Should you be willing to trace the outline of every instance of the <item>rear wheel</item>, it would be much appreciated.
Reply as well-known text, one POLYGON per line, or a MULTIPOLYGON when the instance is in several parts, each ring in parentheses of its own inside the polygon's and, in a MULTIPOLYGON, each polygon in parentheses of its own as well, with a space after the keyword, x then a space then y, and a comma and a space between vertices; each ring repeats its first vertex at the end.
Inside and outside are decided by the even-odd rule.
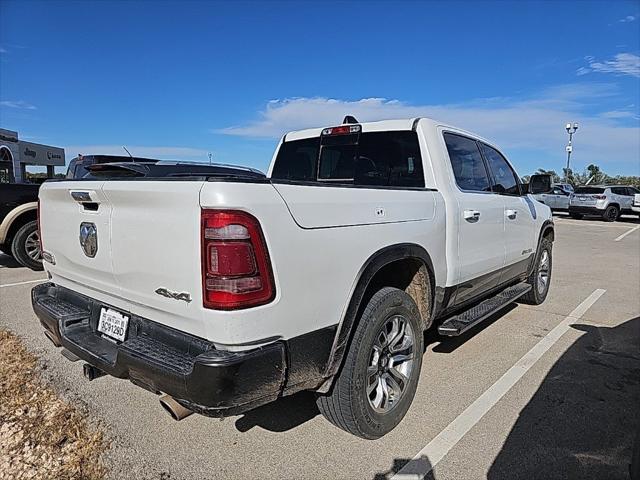
POLYGON ((533 287, 528 293, 522 297, 522 302, 534 305, 538 305, 544 302, 548 293, 551 280, 552 266, 552 242, 547 238, 543 238, 536 256, 535 265, 527 281, 533 287))
POLYGON ((613 222, 617 220, 620 214, 620 212, 617 206, 613 205, 609 205, 605 210, 602 215, 603 220, 607 222, 613 222))
POLYGON ((355 332, 342 369, 336 379, 329 394, 318 396, 317 403, 320 411, 330 422, 348 432, 365 439, 376 439, 388 433, 400 423, 410 406, 415 394, 422 362, 423 346, 422 324, 417 306, 407 292, 386 286, 373 295, 362 315, 355 332))
POLYGON ((20 227, 12 239, 11 248, 11 252, 14 259, 24 266, 34 270, 43 270, 41 259, 40 241, 38 229, 37 221, 31 221, 20 227))

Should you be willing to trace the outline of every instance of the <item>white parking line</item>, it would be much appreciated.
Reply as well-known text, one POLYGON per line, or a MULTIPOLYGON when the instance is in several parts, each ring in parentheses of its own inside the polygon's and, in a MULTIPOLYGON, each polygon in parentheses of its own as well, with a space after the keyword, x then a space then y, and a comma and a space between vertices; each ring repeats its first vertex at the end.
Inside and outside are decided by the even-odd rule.
POLYGON ((528 352, 522 357, 498 380, 490 387, 446 427, 399 471, 393 476, 391 480, 422 480, 466 434, 527 372, 562 336, 569 329, 571 324, 580 318, 607 290, 596 289, 566 317, 528 352))
POLYGON ((0 289, 1 288, 16 286, 22 285, 39 282, 43 282, 47 280, 46 278, 44 279, 40 279, 27 281, 0 285, 0 289))
POLYGON ((627 228, 628 224, 626 226, 625 224, 605 223, 601 221, 575 220, 571 220, 559 218, 554 218, 554 222, 558 224, 569 225, 574 225, 579 226, 582 228, 588 227, 611 228, 627 228))
POLYGON ((616 242, 621 240, 628 235, 637 230, 640 229, 640 225, 635 227, 634 227, 617 237, 614 241, 616 241, 616 242))

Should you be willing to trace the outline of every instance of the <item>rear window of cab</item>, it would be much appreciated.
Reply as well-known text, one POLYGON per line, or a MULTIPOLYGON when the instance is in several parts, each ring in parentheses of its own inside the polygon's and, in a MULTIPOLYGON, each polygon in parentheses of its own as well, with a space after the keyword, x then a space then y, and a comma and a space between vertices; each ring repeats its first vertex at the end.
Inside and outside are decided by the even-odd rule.
POLYGON ((387 131, 385 132, 372 132, 318 137, 284 142, 278 152, 271 176, 272 180, 312 182, 341 185, 408 187, 425 187, 421 156, 417 134, 412 131, 387 131))

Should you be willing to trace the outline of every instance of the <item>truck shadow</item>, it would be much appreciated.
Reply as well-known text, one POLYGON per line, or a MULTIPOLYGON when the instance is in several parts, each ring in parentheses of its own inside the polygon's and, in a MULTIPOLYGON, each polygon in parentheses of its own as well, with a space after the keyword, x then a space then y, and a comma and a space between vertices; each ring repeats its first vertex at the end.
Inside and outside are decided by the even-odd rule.
POLYGON ((255 427, 260 427, 266 430, 274 432, 284 432, 292 429, 310 420, 319 414, 315 401, 314 392, 304 391, 292 395, 281 398, 273 402, 244 413, 241 417, 236 420, 235 427, 241 432, 245 432, 255 427))
POLYGON ((487 478, 491 480, 510 480, 542 478, 547 480, 560 479, 628 479, 633 438, 640 425, 640 316, 614 327, 607 327, 579 324, 571 326, 585 333, 555 363, 530 401, 521 411, 501 450, 489 470, 487 478))
POLYGON ((23 268, 23 266, 10 256, 5 254, 0 251, 0 267, 9 268, 23 268))

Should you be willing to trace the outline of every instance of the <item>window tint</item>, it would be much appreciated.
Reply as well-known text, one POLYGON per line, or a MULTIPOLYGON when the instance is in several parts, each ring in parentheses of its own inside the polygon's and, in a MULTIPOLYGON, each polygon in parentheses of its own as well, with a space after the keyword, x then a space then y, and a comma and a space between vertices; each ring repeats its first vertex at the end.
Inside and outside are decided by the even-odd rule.
POLYGON ((285 142, 281 145, 272 173, 272 178, 284 180, 311 181, 316 179, 316 172, 317 160, 320 143, 319 138, 311 138, 307 139, 285 142))
POLYGON ((504 193, 514 195, 519 195, 520 191, 516 175, 504 157, 495 149, 481 142, 482 150, 493 178, 492 190, 499 193, 504 193))
POLYGON ((359 143, 359 149, 355 167, 355 184, 360 185, 380 185, 418 187, 424 187, 424 177, 422 167, 422 162, 417 134, 411 131, 394 131, 390 132, 375 132, 362 134, 359 143))
POLYGON ((627 195, 626 188, 622 187, 612 187, 611 190, 612 193, 618 195, 627 195))
POLYGON ((584 187, 576 187, 574 193, 577 194, 600 194, 604 193, 605 189, 600 187, 590 187, 586 186, 584 187))
POLYGON ((457 185, 463 190, 472 191, 490 191, 490 185, 486 169, 476 142, 468 138, 454 134, 445 133, 444 137, 457 185))
POLYGON ((391 131, 389 132, 372 132, 353 135, 346 135, 298 140, 283 143, 276 159, 272 173, 272 179, 279 180, 317 181, 368 186, 391 186, 424 187, 424 179, 417 133, 410 131, 391 131))

